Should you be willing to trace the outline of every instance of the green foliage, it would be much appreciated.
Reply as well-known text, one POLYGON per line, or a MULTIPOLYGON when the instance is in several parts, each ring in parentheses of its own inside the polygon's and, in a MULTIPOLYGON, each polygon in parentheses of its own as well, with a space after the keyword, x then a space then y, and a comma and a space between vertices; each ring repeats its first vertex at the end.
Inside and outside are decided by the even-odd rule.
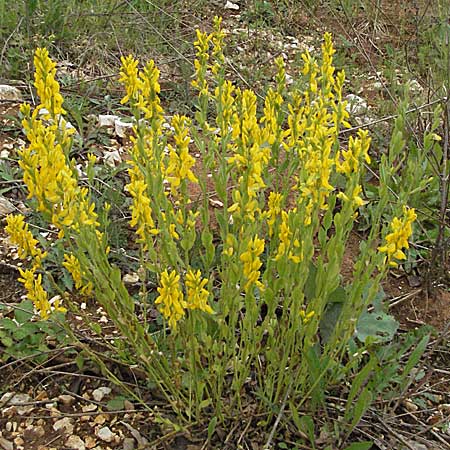
MULTIPOLYGON (((163 395, 181 424, 207 420, 210 441, 218 424, 237 419, 250 400, 264 413, 260 425, 268 428, 289 400, 290 411, 282 421, 291 421, 314 448, 316 428, 312 416, 338 386, 347 386, 341 394, 349 399, 342 424, 335 427, 347 437, 361 419, 375 397, 404 388, 405 378, 423 353, 428 341, 423 337, 406 364, 407 373, 402 373, 398 356, 418 342, 409 336, 401 345, 394 341, 398 323, 382 309, 380 284, 394 258, 401 259, 411 233, 394 221, 385 226, 386 217, 401 216, 409 199, 427 185, 414 183, 413 170, 418 161, 426 174, 425 157, 416 151, 403 155, 406 141, 403 114, 399 115, 388 152, 382 156, 379 170, 381 182, 370 207, 371 227, 355 263, 351 281, 344 283, 341 274, 347 240, 364 202, 360 196, 370 138, 363 130, 343 148, 338 138, 340 129, 349 126, 342 94, 344 72, 334 73, 331 35, 325 35, 321 61, 305 53, 303 82, 287 88, 283 59, 276 59, 275 86, 269 89, 262 106, 253 92, 237 90, 226 78, 219 19, 212 34, 197 32, 194 88, 198 90, 194 117, 174 116, 167 128, 159 98, 158 72, 152 61, 140 72, 133 57, 122 58, 121 77, 136 131, 129 159, 125 204, 113 179, 125 167, 121 167, 108 178, 96 171, 91 154, 86 168, 87 180, 81 183, 71 159, 74 137, 56 124, 65 111, 54 99, 59 99, 59 84, 46 74, 37 72, 37 80, 51 84, 49 89, 40 89, 41 103, 54 106, 47 123, 32 115, 30 106, 23 105, 24 127, 32 147, 22 152, 22 166, 40 218, 60 231, 51 244, 42 242, 49 255, 36 262, 37 249, 25 246, 34 239, 26 228, 9 230, 23 246, 23 257, 34 257, 28 293, 41 313, 53 310, 44 292, 33 292, 43 276, 48 290, 79 291, 77 295, 92 295, 124 338, 107 344, 112 358, 143 370, 150 386, 163 395), (133 296, 125 286, 122 269, 113 255, 124 239, 111 240, 109 235, 131 234, 112 214, 123 205, 130 209, 138 260, 139 296, 133 296), (41 185, 43 179, 51 179, 55 164, 59 164, 58 183, 41 185), (208 203, 212 192, 222 206, 212 214, 208 203), (194 175, 192 150, 201 156, 202 166, 194 175), (53 282, 55 270, 63 271, 62 286, 53 282), (377 246, 379 241, 389 237, 389 251, 377 246), (198 183, 199 194, 192 198, 189 188, 198 183), (36 138, 51 137, 42 146, 36 146, 36 138), (38 158, 31 158, 27 151, 40 152, 38 158)), ((81 342, 84 352, 75 361, 82 368, 85 356, 91 356, 115 382, 119 382, 98 355, 81 342)), ((68 108, 76 122, 82 122, 83 101, 68 108)), ((82 316, 78 302, 65 293, 67 307, 82 316)), ((157 417, 160 422, 179 431, 183 427, 165 417, 157 417)), ((49 73, 54 68, 42 49, 38 53, 49 73)), ((101 334, 101 327, 85 318, 93 333, 101 334)), ((371 443, 358 443, 348 448, 369 449, 371 443)))
MULTIPOLYGON (((12 358, 17 359, 28 357, 39 363, 43 362, 49 357, 48 353, 50 349, 48 342, 49 336, 53 341, 55 345, 66 343, 66 333, 63 327, 59 323, 51 321, 43 321, 35 320, 33 303, 29 300, 24 300, 14 308, 14 314, 12 318, 8 315, 0 319, 0 342, 4 348, 0 354, 0 361, 5 362, 12 358)), ((53 319, 57 321, 63 321, 65 316, 59 315, 53 319)), ((0 310, 5 310, 5 306, 0 305, 0 310)))

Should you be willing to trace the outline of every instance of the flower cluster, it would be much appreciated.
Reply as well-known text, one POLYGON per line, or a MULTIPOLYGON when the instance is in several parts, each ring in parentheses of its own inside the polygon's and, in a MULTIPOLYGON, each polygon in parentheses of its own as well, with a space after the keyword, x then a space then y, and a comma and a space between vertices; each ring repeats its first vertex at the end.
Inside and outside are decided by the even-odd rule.
POLYGON ((198 180, 191 170, 195 163, 195 159, 189 154, 189 145, 190 141, 189 134, 189 127, 190 121, 184 116, 174 115, 172 121, 172 125, 174 129, 174 135, 175 147, 168 143, 169 155, 169 161, 165 172, 165 176, 171 187, 171 192, 177 199, 180 195, 178 189, 184 180, 188 180, 194 183, 198 183, 198 180))
POLYGON ((35 84, 37 88, 41 103, 31 114, 31 105, 24 103, 20 110, 23 117, 22 124, 30 145, 19 152, 20 160, 19 164, 24 173, 23 177, 29 192, 29 198, 35 198, 38 204, 38 210, 50 217, 50 222, 60 230, 60 237, 64 236, 64 228, 71 228, 78 230, 81 225, 98 227, 97 216, 94 210, 94 204, 90 202, 87 188, 79 188, 74 167, 68 160, 66 156, 71 144, 71 136, 75 130, 67 127, 65 123, 60 116, 66 113, 61 106, 63 101, 55 76, 56 72, 55 65, 49 57, 47 49, 37 49, 35 57, 36 70, 35 75, 35 84), (44 109, 50 114, 42 117, 51 119, 48 125, 44 122, 38 113, 44 109))
MULTIPOLYGON (((38 48, 35 53, 34 61, 35 67, 35 85, 41 103, 31 113, 31 106, 25 102, 21 107, 22 123, 29 145, 19 151, 20 160, 19 164, 23 171, 23 178, 29 192, 28 197, 35 199, 37 210, 43 213, 46 219, 59 230, 59 238, 63 238, 67 230, 79 231, 81 226, 93 227, 98 238, 103 234, 97 229, 98 225, 94 203, 90 201, 88 189, 79 187, 74 163, 68 160, 74 129, 67 126, 63 116, 66 112, 62 107, 63 99, 56 78, 56 65, 50 58, 47 50, 38 48)), ((12 240, 19 246, 19 253, 21 257, 31 256, 33 261, 32 269, 21 271, 21 280, 27 290, 27 295, 33 302, 36 309, 44 319, 54 310, 65 311, 57 297, 50 300, 42 285, 42 274, 35 274, 46 254, 39 248, 22 216, 9 216, 7 230, 12 240)), ((72 263, 71 270, 77 288, 81 286, 81 269, 72 263)), ((90 289, 89 283, 85 283, 82 290, 87 293, 90 289)), ((66 263, 73 262, 71 258, 66 263)))
POLYGON ((130 177, 130 183, 126 185, 125 189, 129 192, 133 200, 131 206, 132 218, 131 216, 130 226, 137 227, 136 234, 139 236, 137 242, 143 245, 143 249, 144 251, 148 249, 148 244, 147 239, 158 234, 158 230, 155 225, 152 215, 152 211, 150 199, 147 193, 147 186, 142 173, 136 165, 135 165, 128 170, 130 177))
POLYGON ((209 293, 205 287, 208 283, 208 279, 203 279, 199 270, 196 271, 188 270, 185 281, 186 287, 186 297, 183 292, 180 283, 180 276, 175 270, 169 271, 165 270, 161 273, 160 284, 158 288, 159 295, 155 302, 159 307, 161 313, 168 322, 169 326, 172 330, 176 330, 178 322, 184 317, 186 309, 197 309, 211 314, 213 311, 208 303, 209 293))
POLYGON ((24 222, 24 215, 17 214, 19 215, 8 215, 6 218, 7 225, 4 230, 9 234, 10 239, 12 243, 18 246, 18 254, 21 259, 25 259, 29 256, 32 258, 33 268, 40 268, 42 264, 42 260, 47 256, 47 252, 42 251, 38 246, 38 242, 28 228, 28 224, 24 222))
POLYGON ((264 239, 260 239, 256 236, 249 240, 246 251, 240 255, 240 259, 243 264, 243 272, 246 279, 246 283, 244 289, 247 293, 254 285, 261 290, 265 289, 263 283, 259 280, 260 276, 260 269, 262 265, 260 255, 263 253, 265 244, 264 239))
POLYGON ((43 117, 48 118, 57 119, 61 114, 65 114, 65 110, 62 108, 63 98, 61 94, 59 85, 55 78, 56 76, 56 64, 49 58, 49 54, 47 48, 37 48, 34 56, 35 76, 34 74, 35 80, 34 86, 36 87, 37 93, 40 99, 40 105, 37 110, 45 109, 46 111, 43 117))
MULTIPOLYGON (((297 264, 301 262, 303 258, 301 251, 301 245, 298 239, 293 237, 293 233, 289 224, 289 217, 290 213, 283 211, 281 213, 281 222, 279 230, 279 244, 275 260, 278 260, 287 255, 289 260, 297 264)), ((291 213, 296 211, 291 211, 291 213)))
POLYGON ((48 294, 44 289, 42 285, 42 274, 35 275, 35 269, 27 270, 19 269, 21 277, 19 281, 23 283, 27 293, 27 298, 32 301, 35 308, 39 313, 42 319, 47 320, 53 311, 66 312, 66 308, 62 307, 60 298, 56 297, 53 301, 48 299, 48 294))
POLYGON ((239 186, 232 192, 234 203, 229 207, 228 211, 236 215, 240 215, 242 219, 255 220, 255 213, 259 212, 257 197, 258 192, 266 186, 262 177, 263 171, 270 159, 270 147, 262 145, 262 133, 258 123, 258 119, 256 113, 257 106, 256 95, 250 90, 241 91, 237 89, 236 106, 236 111, 233 115, 232 120, 232 136, 236 143, 234 146, 234 155, 228 159, 228 163, 236 168, 237 172, 241 174, 238 179, 239 186))
POLYGON ((24 259, 31 256, 32 262, 32 268, 24 270, 19 268, 20 276, 19 281, 23 284, 26 290, 28 299, 32 301, 36 310, 44 320, 48 318, 52 311, 56 311, 65 312, 66 310, 61 304, 60 299, 49 300, 48 294, 44 289, 42 285, 42 274, 36 274, 37 270, 41 268, 43 259, 47 256, 47 252, 41 250, 38 246, 38 242, 33 236, 28 228, 28 224, 24 222, 24 215, 8 215, 6 219, 7 223, 5 230, 8 234, 12 243, 18 246, 19 258, 24 259))
POLYGON ((390 266, 395 267, 398 265, 395 259, 400 260, 405 260, 406 256, 402 249, 409 249, 409 244, 408 240, 412 233, 412 223, 416 220, 417 216, 414 209, 404 206, 403 210, 405 216, 401 219, 394 217, 390 225, 392 232, 385 237, 386 244, 378 248, 379 251, 387 254, 387 261, 390 266))
POLYGON ((64 254, 64 259, 63 266, 68 270, 72 277, 75 283, 75 288, 79 290, 81 294, 89 296, 93 290, 93 286, 92 282, 87 279, 86 273, 82 269, 79 260, 73 255, 64 254))
POLYGON ((208 281, 206 278, 202 278, 200 270, 195 271, 189 270, 186 275, 185 283, 186 285, 186 292, 187 308, 192 309, 198 309, 205 312, 211 314, 214 312, 210 305, 208 304, 208 300, 210 295, 208 291, 205 287, 208 283, 208 281))

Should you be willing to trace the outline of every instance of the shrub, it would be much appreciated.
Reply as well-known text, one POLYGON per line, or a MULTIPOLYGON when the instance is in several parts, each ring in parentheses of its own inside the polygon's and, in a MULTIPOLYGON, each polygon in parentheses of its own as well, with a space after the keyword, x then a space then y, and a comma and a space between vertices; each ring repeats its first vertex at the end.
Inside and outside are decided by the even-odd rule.
MULTIPOLYGON (((120 79, 127 92, 121 103, 128 104, 134 119, 134 135, 129 164, 129 181, 125 188, 130 197, 131 221, 140 250, 139 276, 143 287, 139 297, 147 313, 157 307, 163 323, 151 334, 149 314, 140 322, 136 312, 137 304, 123 283, 120 270, 110 262, 105 220, 100 218, 88 188, 80 186, 74 161, 69 158, 74 133, 64 119, 63 101, 56 78, 56 68, 44 48, 35 53, 35 84, 41 104, 32 112, 29 104, 22 105, 23 126, 30 144, 20 152, 20 163, 32 203, 43 219, 58 230, 58 238, 41 249, 21 216, 9 216, 7 230, 24 257, 31 257, 32 267, 20 272, 30 298, 44 320, 55 310, 78 309, 76 300, 64 292, 52 303, 42 285, 43 277, 51 277, 42 264, 48 253, 59 251, 59 265, 71 274, 75 288, 82 296, 91 296, 102 306, 126 341, 111 347, 115 356, 141 368, 182 420, 193 421, 204 417, 237 418, 248 401, 256 402, 266 425, 288 400, 294 419, 301 408, 312 411, 323 403, 327 392, 350 379, 350 400, 361 406, 345 416, 354 426, 379 388, 373 375, 382 363, 382 356, 372 350, 374 344, 393 338, 375 318, 375 333, 358 334, 369 319, 365 309, 375 301, 388 268, 404 258, 416 213, 401 203, 391 224, 382 228, 381 214, 389 199, 386 189, 372 213, 373 221, 369 238, 362 242, 351 280, 344 283, 340 274, 347 240, 365 200, 361 197, 364 163, 369 163, 369 132, 360 130, 343 148, 338 139, 339 130, 350 126, 342 93, 345 71, 336 72, 333 63, 334 50, 330 33, 325 34, 320 61, 306 52, 303 57, 304 88, 287 89, 283 58, 276 59, 276 79, 262 100, 251 90, 239 90, 225 77, 224 36, 217 18, 211 35, 197 30, 194 88, 198 93, 194 118, 174 114, 167 127, 159 96, 158 71, 152 60, 140 70, 134 57, 123 58, 120 79), (146 290, 146 279, 157 276, 157 293, 146 290), (210 208, 211 196, 220 208, 210 208), (366 321, 358 322, 364 311, 366 321)), ((96 158, 90 155, 86 170, 89 175, 96 158)), ((107 217, 108 204, 100 216, 107 217)))

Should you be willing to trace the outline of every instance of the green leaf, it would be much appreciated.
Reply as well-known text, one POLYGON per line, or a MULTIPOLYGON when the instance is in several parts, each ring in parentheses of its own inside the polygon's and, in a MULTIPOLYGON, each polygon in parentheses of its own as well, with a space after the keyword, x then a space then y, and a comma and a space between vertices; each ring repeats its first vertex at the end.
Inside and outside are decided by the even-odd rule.
POLYGON ((408 382, 407 378, 412 369, 416 366, 420 359, 422 355, 426 349, 429 339, 429 335, 425 335, 417 345, 413 352, 411 354, 406 364, 403 369, 402 374, 403 379, 405 384, 408 382))
POLYGON ((316 281, 317 269, 313 263, 310 263, 309 268, 309 272, 307 280, 305 284, 304 292, 306 300, 310 300, 314 298, 316 290, 316 281))
POLYGON ((343 305, 342 303, 332 303, 328 304, 322 316, 319 327, 320 331, 320 335, 323 343, 327 343, 332 335, 341 313, 343 305))
POLYGON ((353 401, 357 394, 360 390, 362 386, 366 383, 374 369, 376 368, 377 364, 377 360, 374 356, 369 361, 359 372, 354 379, 348 396, 345 417, 347 421, 350 421, 350 414, 353 407, 353 401))
POLYGON ((19 324, 22 324, 28 321, 33 317, 34 313, 34 308, 33 304, 31 300, 24 300, 19 304, 18 308, 15 309, 15 318, 19 324))
POLYGON ((354 406, 351 423, 351 429, 353 429, 359 422, 366 411, 369 407, 373 399, 373 396, 368 386, 362 392, 354 406))
POLYGON ((82 370, 84 366, 85 362, 85 361, 84 357, 82 353, 80 353, 76 356, 75 361, 75 362, 79 370, 82 370))
POLYGON ((98 323, 91 323, 91 328, 96 334, 101 335, 102 333, 102 329, 100 324, 98 323))
POLYGON ((383 312, 364 312, 361 316, 357 324, 355 333, 357 338, 363 343, 369 342, 376 343, 387 342, 392 340, 398 328, 399 324, 393 317, 383 312))
POLYGON ((343 450, 369 450, 373 447, 373 443, 369 441, 362 441, 364 442, 353 443, 351 444, 343 450))
MULTIPOLYGON (((34 323, 27 323, 22 326, 16 329, 13 333, 15 339, 17 340, 21 340, 27 337, 27 336, 31 336, 39 332, 39 327, 34 323)), ((44 334, 42 333, 38 333, 42 335, 44 334)))
POLYGON ((208 441, 210 441, 215 431, 217 422, 217 418, 215 415, 210 421, 208 425, 208 441))
POLYGON ((18 328, 18 325, 12 319, 8 318, 2 318, 4 319, 0 320, 0 327, 5 330, 14 331, 18 328))
POLYGON ((108 401, 106 406, 108 410, 113 411, 123 410, 124 408, 124 402, 126 399, 126 398, 122 396, 118 396, 108 401))
POLYGON ((5 347, 11 347, 13 344, 14 343, 11 337, 7 336, 0 336, 0 340, 5 347))

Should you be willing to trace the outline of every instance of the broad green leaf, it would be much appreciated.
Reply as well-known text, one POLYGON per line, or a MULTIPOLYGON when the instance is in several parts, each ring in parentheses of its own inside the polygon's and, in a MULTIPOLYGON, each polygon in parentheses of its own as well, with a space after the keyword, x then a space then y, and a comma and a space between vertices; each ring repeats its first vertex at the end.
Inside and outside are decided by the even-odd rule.
POLYGON ((127 398, 120 396, 118 396, 108 401, 106 406, 108 410, 113 411, 123 410, 124 408, 124 402, 126 399, 127 398))
POLYGON ((327 306, 322 316, 319 327, 320 329, 320 334, 323 343, 327 343, 332 335, 340 316, 343 304, 341 303, 331 303, 327 305, 327 306))
POLYGON ((355 335, 363 344, 368 340, 373 343, 387 342, 392 340, 398 328, 399 323, 391 316, 383 312, 364 312, 361 316, 357 324, 355 335))
POLYGON ((12 319, 8 318, 2 318, 4 319, 0 320, 0 328, 6 330, 15 331, 18 327, 18 325, 12 319))
POLYGON ((31 300, 23 300, 19 305, 17 309, 16 307, 14 314, 16 319, 18 323, 22 324, 26 322, 32 318, 34 314, 34 308, 33 304, 31 300))

